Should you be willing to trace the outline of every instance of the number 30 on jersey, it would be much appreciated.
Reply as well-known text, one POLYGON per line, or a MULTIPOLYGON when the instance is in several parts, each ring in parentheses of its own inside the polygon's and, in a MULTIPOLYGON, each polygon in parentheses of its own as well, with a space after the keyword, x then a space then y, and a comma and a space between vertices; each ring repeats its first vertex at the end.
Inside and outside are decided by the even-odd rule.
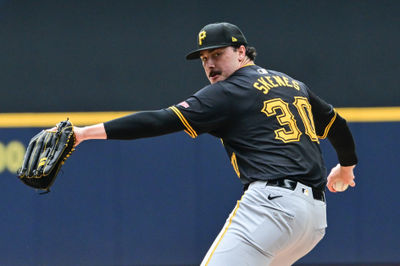
MULTIPOLYGON (((264 105, 261 112, 265 113, 268 117, 272 116, 276 116, 277 121, 282 127, 275 130, 275 138, 280 140, 286 143, 291 142, 299 141, 302 133, 299 129, 295 117, 289 108, 289 103, 285 102, 280 98, 276 98, 264 102, 264 105), (278 115, 278 110, 280 111, 278 115)), ((318 138, 316 134, 315 129, 314 122, 310 105, 307 98, 303 97, 295 97, 293 104, 296 108, 304 125, 305 129, 305 134, 309 136, 312 141, 319 142, 318 138)))

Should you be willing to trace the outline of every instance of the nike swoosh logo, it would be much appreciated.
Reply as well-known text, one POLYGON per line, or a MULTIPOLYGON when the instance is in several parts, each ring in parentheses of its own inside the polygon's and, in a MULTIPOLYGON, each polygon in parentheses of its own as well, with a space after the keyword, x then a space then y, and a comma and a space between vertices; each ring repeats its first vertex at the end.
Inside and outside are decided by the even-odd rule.
POLYGON ((277 198, 284 197, 282 195, 272 196, 270 195, 272 194, 268 195, 268 200, 272 200, 277 198))

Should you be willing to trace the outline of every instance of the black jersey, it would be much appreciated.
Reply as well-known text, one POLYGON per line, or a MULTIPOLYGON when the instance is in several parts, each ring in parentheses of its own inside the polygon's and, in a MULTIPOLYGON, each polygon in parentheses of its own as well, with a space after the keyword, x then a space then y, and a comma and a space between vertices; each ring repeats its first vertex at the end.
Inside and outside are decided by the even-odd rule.
POLYGON ((314 95, 305 84, 282 73, 262 68, 256 65, 250 65, 239 69, 227 79, 205 87, 183 102, 170 108, 177 115, 185 127, 186 131, 192 138, 204 133, 208 133, 221 139, 235 171, 244 185, 257 180, 269 180, 283 178, 289 178, 319 189, 324 189, 326 182, 326 171, 319 145, 319 138, 325 138, 336 116, 333 106, 326 103, 314 95), (318 122, 314 124, 314 117, 318 117, 318 122))

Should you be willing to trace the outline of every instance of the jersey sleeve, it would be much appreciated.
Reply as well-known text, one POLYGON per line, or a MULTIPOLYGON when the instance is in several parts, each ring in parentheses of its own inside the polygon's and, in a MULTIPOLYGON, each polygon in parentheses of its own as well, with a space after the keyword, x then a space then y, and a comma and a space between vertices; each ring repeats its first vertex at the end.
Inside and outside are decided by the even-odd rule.
POLYGON ((158 136, 183 130, 183 127, 178 118, 168 109, 160 109, 162 110, 147 111, 143 111, 135 113, 105 122, 104 125, 107 136, 107 139, 133 139, 158 136))
POLYGON ((337 114, 332 105, 329 104, 316 95, 309 89, 307 87, 307 92, 309 96, 310 103, 312 107, 312 111, 314 119, 315 126, 315 130, 318 138, 323 139, 327 137, 332 125, 336 119, 337 114))
POLYGON ((230 111, 230 104, 227 97, 227 92, 224 87, 217 83, 212 85, 207 86, 184 101, 169 108, 176 114, 185 128, 185 132, 189 134, 193 138, 194 138, 203 133, 218 132, 228 121, 230 111))
POLYGON ((316 132, 319 138, 325 138, 327 137, 337 153, 338 159, 342 166, 349 166, 357 164, 358 161, 356 153, 354 139, 345 119, 340 116, 331 105, 327 103, 317 96, 310 90, 307 87, 307 90, 312 108, 316 132))

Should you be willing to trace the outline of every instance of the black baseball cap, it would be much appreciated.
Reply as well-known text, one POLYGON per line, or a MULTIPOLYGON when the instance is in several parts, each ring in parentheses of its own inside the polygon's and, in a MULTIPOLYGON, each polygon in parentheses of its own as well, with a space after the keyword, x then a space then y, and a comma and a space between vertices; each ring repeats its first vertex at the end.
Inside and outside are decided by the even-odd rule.
POLYGON ((198 59, 200 56, 200 51, 209 49, 213 49, 222 47, 233 46, 247 45, 247 41, 245 37, 239 28, 235 25, 225 22, 220 23, 215 23, 209 24, 203 27, 200 31, 197 37, 197 49, 193 51, 186 55, 186 60, 198 59))

